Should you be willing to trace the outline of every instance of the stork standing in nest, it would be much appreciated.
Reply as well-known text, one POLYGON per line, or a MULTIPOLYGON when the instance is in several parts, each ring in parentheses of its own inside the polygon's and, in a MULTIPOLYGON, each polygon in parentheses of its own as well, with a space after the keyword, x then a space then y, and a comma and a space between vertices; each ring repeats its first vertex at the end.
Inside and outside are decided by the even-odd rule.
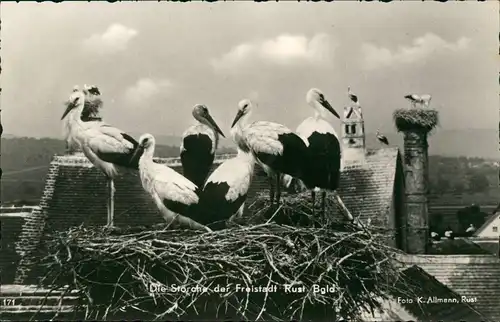
POLYGON ((255 158, 249 148, 240 136, 237 128, 233 126, 231 133, 232 138, 237 145, 237 156, 226 161, 216 168, 207 180, 200 195, 199 208, 199 217, 195 217, 197 221, 208 226, 213 229, 223 229, 227 220, 236 214, 241 217, 243 214, 244 206, 253 177, 255 162, 255 158))
POLYGON ((204 105, 198 104, 193 107, 192 114, 197 123, 186 130, 183 134, 180 150, 180 155, 184 176, 199 187, 202 187, 212 167, 219 140, 219 135, 225 137, 221 130, 210 114, 209 109, 204 105))
POLYGON ((305 169, 305 174, 301 179, 306 188, 311 190, 312 203, 314 208, 316 193, 321 191, 321 210, 324 214, 326 205, 326 191, 332 191, 337 202, 339 204, 348 220, 352 221, 353 217, 345 205, 336 191, 339 185, 341 162, 341 148, 337 133, 333 127, 326 119, 327 111, 340 120, 340 116, 331 105, 319 89, 313 88, 308 91, 306 97, 306 101, 310 107, 314 108, 314 115, 306 119, 297 127, 296 132, 306 144, 308 163, 305 169))
POLYGON ((282 175, 287 174, 293 177, 301 178, 304 176, 304 172, 307 160, 307 148, 303 140, 284 125, 272 122, 264 121, 257 121, 247 125, 247 122, 252 113, 253 103, 248 99, 242 99, 238 105, 238 111, 231 126, 234 130, 236 135, 241 138, 255 157, 256 161, 263 169, 270 179, 270 200, 272 204, 280 202, 281 192, 282 175))
POLYGON ((96 123, 91 126, 81 120, 81 115, 84 108, 86 97, 88 91, 84 89, 83 91, 75 91, 71 96, 67 108, 61 119, 68 117, 71 130, 70 134, 72 138, 82 149, 84 154, 94 166, 103 172, 106 176, 108 180, 109 197, 108 202, 108 211, 107 226, 113 226, 114 216, 114 193, 115 195, 114 179, 118 173, 116 166, 121 166, 134 169, 138 169, 138 159, 133 156, 135 150, 138 144, 133 138, 124 132, 103 122, 96 123))
POLYGON ((413 108, 417 107, 417 103, 420 107, 424 107, 428 108, 430 104, 432 97, 430 94, 416 95, 418 94, 409 94, 405 96, 404 97, 404 98, 410 101, 413 108))
POLYGON ((189 218, 189 216, 196 212, 199 199, 198 194, 198 187, 192 182, 179 173, 166 165, 157 163, 153 161, 153 157, 155 148, 155 138, 150 134, 144 134, 140 137, 136 152, 139 157, 139 172, 142 185, 145 191, 148 192, 165 220, 168 224, 177 223, 189 228, 202 230, 211 231, 209 228, 189 218))

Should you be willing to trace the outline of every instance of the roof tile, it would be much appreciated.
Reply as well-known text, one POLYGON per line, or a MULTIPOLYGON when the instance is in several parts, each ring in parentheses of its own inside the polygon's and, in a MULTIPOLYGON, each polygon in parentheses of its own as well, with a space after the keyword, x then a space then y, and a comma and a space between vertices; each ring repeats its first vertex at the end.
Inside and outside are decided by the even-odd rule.
POLYGON ((407 255, 402 259, 409 265, 417 265, 433 276, 440 282, 447 286, 452 290, 461 295, 470 298, 477 298, 477 302, 470 304, 489 319, 499 321, 500 317, 500 259, 494 256, 488 255, 455 255, 437 256, 427 255, 413 256, 407 255))

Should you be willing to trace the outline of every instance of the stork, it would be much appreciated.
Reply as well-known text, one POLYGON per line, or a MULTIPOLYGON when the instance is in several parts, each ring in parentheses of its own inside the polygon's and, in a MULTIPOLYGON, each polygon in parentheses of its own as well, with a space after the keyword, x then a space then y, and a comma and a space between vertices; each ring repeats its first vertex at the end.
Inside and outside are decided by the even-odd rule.
POLYGON ((283 125, 277 123, 264 121, 257 121, 247 125, 247 121, 252 112, 253 106, 252 102, 248 99, 242 99, 238 105, 238 111, 231 126, 239 146, 246 145, 255 157, 256 161, 263 169, 270 179, 270 200, 273 205, 275 200, 279 203, 281 195, 281 184, 282 174, 287 174, 293 177, 303 178, 307 157, 307 147, 301 138, 283 125))
POLYGON ((381 134, 379 130, 377 130, 376 134, 377 140, 386 145, 389 145, 389 142, 386 136, 382 134, 381 134))
POLYGON ((435 232, 431 232, 431 238, 435 241, 440 241, 441 239, 440 235, 439 234, 435 232))
POLYGON ((141 136, 135 153, 139 156, 139 172, 142 185, 144 190, 149 193, 164 219, 169 224, 176 222, 184 226, 194 229, 211 231, 209 228, 194 221, 187 216, 195 212, 199 199, 197 192, 198 188, 195 184, 168 166, 154 162, 153 158, 155 147, 155 139, 153 135, 146 133, 141 136))
POLYGON ((337 134, 332 125, 325 120, 327 110, 339 119, 340 117, 319 89, 313 88, 307 92, 306 98, 307 104, 315 110, 314 116, 307 118, 297 127, 296 132, 306 144, 308 152, 308 156, 311 163, 307 165, 305 178, 301 178, 306 187, 311 190, 312 204, 314 208, 316 192, 321 192, 321 196, 322 200, 321 207, 323 214, 325 210, 326 190, 333 191, 335 198, 344 211, 349 220, 353 220, 352 216, 343 203, 336 191, 339 185, 341 162, 341 149, 337 134))
POLYGON ((198 123, 190 127, 184 132, 180 149, 180 155, 184 176, 194 183, 197 187, 202 187, 211 169, 214 160, 215 152, 218 146, 219 136, 225 137, 221 130, 210 114, 208 108, 204 105, 198 104, 193 107, 192 115, 198 123))
POLYGON ((454 234, 452 230, 451 229, 447 229, 449 230, 446 230, 444 234, 446 238, 450 239, 451 240, 455 239, 454 238, 454 234))
POLYGON ((62 119, 68 117, 71 130, 70 136, 82 149, 84 154, 94 166, 103 172, 107 176, 109 193, 107 226, 113 226, 114 208, 114 195, 115 191, 113 178, 114 179, 118 173, 116 165, 134 169, 138 169, 138 161, 133 159, 133 154, 138 144, 132 137, 122 131, 103 122, 99 122, 89 125, 81 120, 81 114, 84 108, 87 90, 73 92, 62 119))
POLYGON ((407 94, 409 95, 405 95, 404 98, 410 101, 413 107, 415 108, 418 103, 421 107, 429 107, 432 96, 429 94, 424 94, 420 95, 416 94, 407 94))
POLYGON ((359 107, 360 105, 357 95, 356 95, 352 92, 350 87, 348 87, 348 94, 349 98, 356 107, 359 107))
POLYGON ((194 218, 199 222, 208 226, 213 229, 221 229, 225 227, 225 221, 235 214, 243 216, 244 205, 254 172, 255 159, 252 153, 248 147, 244 145, 242 147, 238 146, 238 152, 237 156, 222 163, 210 176, 207 180, 200 195, 199 207, 201 216, 194 218))
POLYGON ((470 224, 468 228, 467 227, 466 232, 468 236, 472 236, 476 230, 475 226, 472 224, 470 224))

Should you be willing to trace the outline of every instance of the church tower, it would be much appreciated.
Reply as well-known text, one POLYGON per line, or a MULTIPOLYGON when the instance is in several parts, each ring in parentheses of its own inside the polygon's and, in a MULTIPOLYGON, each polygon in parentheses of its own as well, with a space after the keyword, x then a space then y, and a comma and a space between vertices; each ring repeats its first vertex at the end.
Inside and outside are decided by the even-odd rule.
POLYGON ((359 106, 348 106, 344 108, 344 114, 342 122, 342 146, 343 144, 342 156, 344 165, 361 165, 365 163, 366 146, 365 145, 365 130, 361 107, 359 106))

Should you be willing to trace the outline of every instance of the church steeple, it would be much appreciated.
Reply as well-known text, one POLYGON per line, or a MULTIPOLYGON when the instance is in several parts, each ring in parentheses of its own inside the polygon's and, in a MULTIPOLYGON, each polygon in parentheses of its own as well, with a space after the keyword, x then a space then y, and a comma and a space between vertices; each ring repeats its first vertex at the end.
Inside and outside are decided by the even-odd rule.
POLYGON ((342 134, 343 152, 342 150, 344 164, 360 163, 364 163, 366 151, 364 122, 361 107, 356 105, 353 105, 344 107, 344 113, 342 123, 342 134))

